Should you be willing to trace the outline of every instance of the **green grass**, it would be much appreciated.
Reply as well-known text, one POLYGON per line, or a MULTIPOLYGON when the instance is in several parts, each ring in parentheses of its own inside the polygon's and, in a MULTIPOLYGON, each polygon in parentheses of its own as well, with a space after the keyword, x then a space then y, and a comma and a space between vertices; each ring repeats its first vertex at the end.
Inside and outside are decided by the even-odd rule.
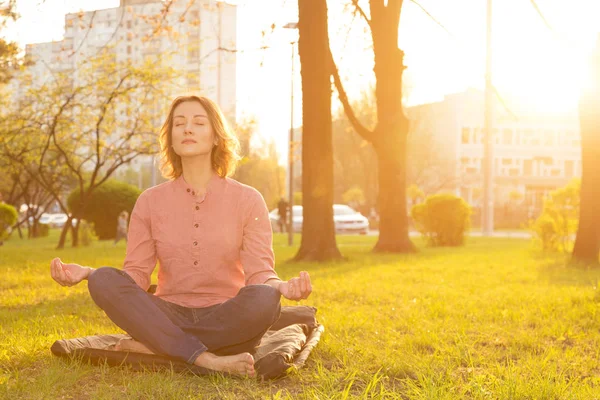
POLYGON ((339 246, 348 261, 326 265, 288 263, 296 248, 287 248, 285 235, 276 235, 275 247, 280 277, 288 279, 304 269, 310 271, 314 286, 313 296, 303 303, 317 306, 319 320, 327 330, 304 368, 281 380, 269 382, 219 376, 199 377, 169 372, 134 372, 126 368, 97 367, 75 362, 67 362, 51 355, 49 348, 56 339, 119 331, 90 300, 85 283, 66 289, 51 281, 48 262, 55 256, 93 266, 120 266, 124 255, 124 242, 114 248, 110 242, 98 242, 91 248, 55 250, 56 232, 50 238, 32 241, 13 239, 0 248, 0 397, 8 399, 122 399, 183 399, 190 398, 243 399, 247 398, 304 399, 391 398, 412 399, 600 399, 600 314, 599 271, 566 269, 561 256, 540 254, 527 240, 471 238, 465 248, 427 249, 418 238, 419 253, 412 255, 374 255, 369 252, 376 237, 339 236, 339 246))

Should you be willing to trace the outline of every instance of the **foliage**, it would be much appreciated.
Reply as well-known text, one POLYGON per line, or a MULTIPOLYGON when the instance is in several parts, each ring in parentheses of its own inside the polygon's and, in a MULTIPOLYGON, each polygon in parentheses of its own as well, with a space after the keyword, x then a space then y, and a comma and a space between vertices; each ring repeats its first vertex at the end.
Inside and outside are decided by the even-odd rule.
POLYGON ((357 207, 365 203, 365 196, 363 191, 360 187, 354 186, 343 193, 342 197, 343 203, 357 207))
POLYGON ((8 204, 4 203, 0 203, 0 240, 7 239, 11 232, 11 227, 17 222, 18 214, 16 208, 8 204))
POLYGON ((80 190, 76 189, 72 191, 67 200, 69 210, 73 215, 88 221, 93 224, 93 229, 100 240, 115 238, 118 218, 119 214, 125 210, 131 214, 136 201, 141 192, 137 187, 119 181, 109 180, 94 190, 84 204, 83 209, 79 203, 80 195, 80 190))
MULTIPOLYGON (((141 156, 156 154, 158 147, 155 130, 161 121, 160 108, 173 89, 174 80, 178 75, 165 59, 158 63, 130 64, 117 62, 112 48, 106 48, 93 57, 84 59, 76 68, 77 74, 56 72, 51 79, 30 85, 21 100, 3 112, 2 117, 10 124, 0 124, 0 140, 2 157, 9 160, 12 165, 24 171, 48 191, 64 213, 68 212, 63 193, 72 189, 73 180, 79 189, 80 196, 79 203, 85 203, 92 193, 119 169, 141 156)), ((65 226, 58 245, 63 248, 67 229, 65 226)), ((32 77, 25 74, 18 78, 25 82, 32 77)), ((73 236, 73 246, 77 245, 78 234, 73 236)))
POLYGON ((85 220, 81 220, 78 231, 79 237, 79 242, 82 246, 87 247, 91 245, 93 241, 97 240, 99 238, 95 235, 95 231, 93 223, 89 223, 89 222, 85 220))
POLYGON ((578 224, 579 212, 581 180, 575 178, 567 185, 552 192, 544 201, 543 209, 540 217, 530 224, 531 229, 535 235, 535 240, 540 243, 543 250, 547 251, 570 252, 573 246, 578 224))
POLYGON ((302 205, 303 197, 303 196, 302 192, 294 192, 293 197, 294 206, 295 205, 302 205))
POLYGON ((421 201, 425 198, 425 195, 423 191, 420 187, 413 183, 413 184, 409 185, 407 189, 407 196, 410 200, 412 205, 414 205, 421 201))
POLYGON ((414 206, 411 211, 411 215, 419 232, 423 234, 431 246, 459 246, 464 244, 464 237, 470 226, 471 207, 461 198, 450 194, 436 194, 428 197, 425 202, 414 206))
POLYGON ((262 194, 269 209, 274 208, 285 191, 285 169, 278 164, 278 156, 274 141, 266 142, 256 141, 252 140, 254 132, 255 125, 252 119, 248 119, 245 123, 249 125, 238 125, 236 131, 240 137, 242 150, 244 155, 237 168, 233 178, 256 189, 262 194))

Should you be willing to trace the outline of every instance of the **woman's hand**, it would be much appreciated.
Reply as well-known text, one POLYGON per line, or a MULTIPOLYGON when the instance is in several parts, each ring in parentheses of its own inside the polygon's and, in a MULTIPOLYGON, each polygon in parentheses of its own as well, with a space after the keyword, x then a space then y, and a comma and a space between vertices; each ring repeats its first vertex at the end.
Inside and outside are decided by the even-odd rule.
POLYGON ((66 264, 61 261, 60 258, 54 258, 51 263, 51 275, 54 280, 62 286, 72 286, 87 278, 93 269, 76 264, 66 264))
POLYGON ((279 284, 279 290, 282 295, 286 298, 292 300, 299 300, 308 298, 312 291, 312 288, 309 274, 305 271, 301 271, 299 277, 296 277, 289 280, 287 282, 283 281, 279 284))

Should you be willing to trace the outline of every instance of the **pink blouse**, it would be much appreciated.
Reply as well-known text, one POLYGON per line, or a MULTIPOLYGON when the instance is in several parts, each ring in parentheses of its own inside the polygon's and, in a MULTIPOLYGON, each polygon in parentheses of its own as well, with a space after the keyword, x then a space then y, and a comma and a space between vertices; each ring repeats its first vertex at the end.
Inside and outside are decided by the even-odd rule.
POLYGON ((183 306, 195 308, 206 307, 221 303, 235 296, 244 285, 261 284, 272 278, 277 278, 274 268, 274 255, 272 247, 272 230, 265 201, 257 190, 234 180, 215 175, 210 179, 204 196, 196 195, 193 188, 181 177, 148 189, 139 196, 131 215, 126 255, 123 270, 131 276, 142 289, 147 290, 150 284, 150 278, 158 259, 159 263, 157 295, 163 299, 183 306))

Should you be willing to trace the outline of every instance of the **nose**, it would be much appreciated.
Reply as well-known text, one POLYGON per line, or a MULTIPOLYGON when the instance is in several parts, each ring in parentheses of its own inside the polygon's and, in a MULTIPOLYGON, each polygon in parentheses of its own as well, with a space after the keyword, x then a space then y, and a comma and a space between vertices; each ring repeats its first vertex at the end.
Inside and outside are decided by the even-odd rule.
POLYGON ((192 129, 192 125, 191 122, 189 122, 185 124, 184 134, 191 134, 193 133, 192 129))

